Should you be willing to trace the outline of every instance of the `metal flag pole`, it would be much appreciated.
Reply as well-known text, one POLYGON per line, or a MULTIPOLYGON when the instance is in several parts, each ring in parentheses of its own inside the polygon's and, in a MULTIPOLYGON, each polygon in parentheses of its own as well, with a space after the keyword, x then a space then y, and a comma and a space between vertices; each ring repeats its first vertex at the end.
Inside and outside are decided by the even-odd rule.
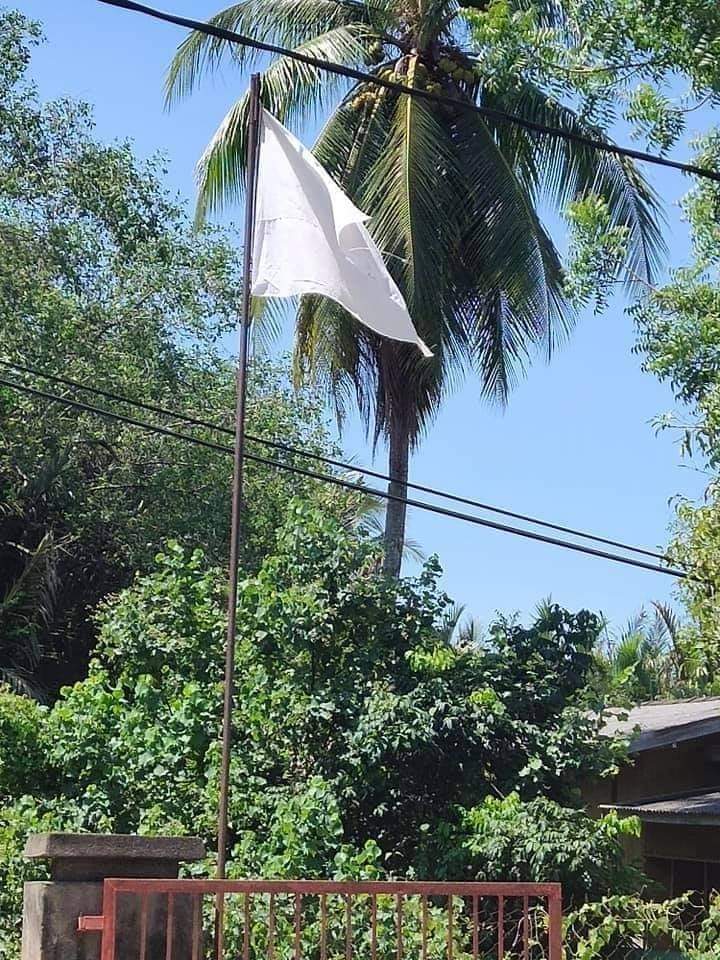
MULTIPOLYGON (((252 251, 259 148, 260 116, 260 75, 252 74, 250 82, 247 137, 247 160, 242 289, 242 307, 236 379, 236 409, 229 568, 226 648, 222 742, 218 820, 217 879, 225 879, 228 833, 228 819, 236 638, 236 609, 237 603, 239 552, 241 537, 247 372, 251 310, 252 251)), ((216 934, 215 939, 217 960, 222 960, 224 949, 224 931, 223 927, 224 899, 222 894, 218 894, 216 905, 216 934)))

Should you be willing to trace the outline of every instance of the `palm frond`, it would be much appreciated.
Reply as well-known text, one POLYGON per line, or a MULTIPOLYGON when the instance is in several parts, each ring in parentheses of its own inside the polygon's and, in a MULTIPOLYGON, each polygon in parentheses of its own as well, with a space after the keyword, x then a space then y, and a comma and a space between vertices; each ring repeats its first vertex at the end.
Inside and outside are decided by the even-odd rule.
POLYGON ((365 85, 356 84, 329 117, 313 145, 313 153, 349 196, 354 197, 359 195, 376 160, 382 153, 391 133, 395 98, 386 90, 369 91, 365 85), (361 107, 359 102, 364 94, 371 94, 361 107))
POLYGON ((676 649, 681 627, 680 620, 676 612, 669 604, 657 601, 652 603, 655 612, 656 620, 664 635, 672 646, 676 649))
MULTIPOLYGON (((426 330, 421 326, 428 313, 436 311, 443 298, 447 281, 446 261, 457 248, 460 238, 453 229, 454 219, 447 204, 457 199, 456 187, 458 178, 450 141, 433 105, 412 96, 397 96, 390 133, 368 176, 360 195, 362 208, 372 211, 371 230, 381 250, 392 258, 387 265, 402 288, 411 314, 422 337, 428 336, 431 348, 438 345, 432 341, 438 330, 433 317, 426 330)), ((413 85, 412 65, 407 82, 413 85)))
MULTIPOLYGON (((366 533, 379 544, 383 543, 385 522, 382 513, 384 508, 380 503, 376 501, 376 512, 363 518, 363 527, 366 533)), ((407 538, 403 540, 403 558, 411 560, 420 563, 426 559, 426 555, 421 545, 418 541, 407 538)))
POLYGON ((557 340, 565 335, 575 320, 575 313, 565 302, 563 294, 563 273, 559 255, 539 218, 531 199, 485 121, 473 113, 462 111, 455 119, 454 131, 457 161, 461 165, 466 219, 461 246, 464 269, 457 291, 456 309, 464 314, 471 331, 475 364, 481 380, 483 395, 502 403, 530 360, 533 348, 543 345, 549 354, 557 340))
POLYGON ((551 594, 542 598, 536 605, 534 613, 536 623, 537 622, 546 622, 550 620, 553 614, 554 601, 551 594))
MULTIPOLYGON (((500 121, 493 130, 506 154, 526 158, 525 165, 518 165, 518 173, 534 196, 543 193, 559 205, 595 193, 607 201, 613 226, 626 226, 629 230, 630 245, 626 276, 629 285, 638 279, 651 283, 662 264, 666 251, 661 229, 662 216, 659 198, 631 159, 602 152, 584 143, 547 134, 525 132, 500 121), (534 147, 532 162, 527 161, 527 155, 511 145, 519 138, 529 138, 534 147)), ((528 82, 516 88, 499 94, 488 93, 482 98, 484 102, 548 126, 561 129, 570 134, 611 143, 603 130, 583 120, 567 105, 560 104, 535 85, 528 82)))
POLYGON ((375 353, 370 342, 371 333, 334 301, 318 296, 306 296, 301 299, 297 314, 294 359, 294 371, 296 383, 311 381, 324 388, 328 401, 333 406, 338 424, 342 426, 348 406, 355 397, 362 420, 368 427, 372 417, 377 371, 374 362, 375 353))
POLYGON ((632 637, 641 637, 644 633, 646 629, 648 619, 647 612, 643 607, 638 611, 629 617, 626 623, 620 632, 619 641, 622 642, 627 638, 632 637))
POLYGON ((251 329, 251 340, 253 351, 260 355, 268 355, 277 344, 284 324, 288 318, 294 316, 295 310, 292 301, 260 298, 253 298, 251 309, 252 322, 251 329))
MULTIPOLYGON (((386 429, 399 409, 415 443, 434 416, 444 392, 453 385, 453 372, 460 373, 469 350, 469 333, 462 328, 463 317, 452 310, 451 292, 460 262, 460 253, 463 194, 451 138, 434 105, 413 97, 399 96, 395 101, 389 134, 368 172, 359 197, 362 208, 371 211, 370 231, 386 258, 388 269, 401 288, 417 331, 435 353, 431 361, 421 361, 416 350, 385 343, 379 369, 375 404, 376 436, 386 429)), ((408 83, 414 84, 412 63, 408 73, 408 83)))
MULTIPOLYGON (((433 106, 411 97, 378 95, 363 112, 353 108, 354 90, 326 125, 314 150, 360 207, 373 213, 369 228, 386 259, 386 263, 404 295, 418 332, 435 351, 434 362, 421 362, 417 350, 385 342, 321 298, 304 298, 298 315, 296 357, 299 372, 321 378, 336 395, 336 410, 340 416, 352 394, 367 425, 374 421, 376 439, 400 408, 412 411, 410 432, 416 439, 437 408, 442 392, 451 381, 450 366, 460 363, 460 341, 464 347, 467 339, 457 335, 448 309, 447 278, 455 269, 459 239, 458 221, 452 212, 461 210, 451 144, 433 106), (446 375, 438 378, 436 364, 446 375)), ((413 83, 412 68, 407 79, 413 83)))
POLYGON ((482 623, 476 619, 469 619, 459 624, 455 642, 457 646, 476 648, 481 647, 485 638, 485 632, 482 623))
POLYGON ((59 586, 57 560, 61 545, 49 531, 33 550, 18 544, 5 544, 5 548, 14 548, 23 560, 22 568, 9 585, 0 599, 0 679, 23 694, 41 697, 41 691, 32 676, 44 652, 38 640, 39 626, 46 628, 52 623, 59 586))
POLYGON ((644 639, 641 633, 633 632, 622 637, 613 649, 611 662, 613 671, 616 675, 624 672, 630 668, 635 669, 642 663, 644 655, 643 647, 644 639))
POLYGON ((58 584, 55 560, 58 550, 58 546, 52 532, 47 532, 38 545, 32 551, 19 544, 12 544, 25 559, 24 568, 9 586, 0 602, 0 618, 12 616, 27 623, 39 620, 46 625, 51 622, 58 584))
MULTIPOLYGON (((333 0, 246 0, 224 9, 209 19, 208 23, 226 30, 251 35, 256 39, 283 46, 296 47, 336 27, 363 20, 363 4, 337 2, 333 0)), ((166 104, 171 105, 192 92, 204 74, 215 71, 228 59, 239 69, 249 69, 261 59, 262 53, 249 47, 244 47, 194 30, 180 44, 168 70, 165 81, 166 104)))
POLYGON ((479 621, 470 617, 464 617, 466 609, 465 605, 455 603, 446 610, 439 624, 438 629, 439 636, 442 642, 457 647, 470 647, 477 648, 483 643, 484 633, 482 625, 479 621))
POLYGON ((449 645, 451 643, 466 608, 464 604, 454 603, 444 612, 438 627, 438 632, 442 640, 449 645))
MULTIPOLYGON (((228 202, 240 200, 243 191, 246 160, 246 139, 249 97, 248 92, 231 107, 206 148, 197 166, 198 198, 196 216, 199 222, 228 202)), ((283 123, 290 125, 307 120, 324 107, 349 85, 343 77, 327 77, 318 69, 285 56, 277 59, 260 76, 260 95, 263 105, 283 123)), ((352 66, 362 63, 371 37, 363 24, 351 24, 334 28, 296 47, 298 52, 352 66)))

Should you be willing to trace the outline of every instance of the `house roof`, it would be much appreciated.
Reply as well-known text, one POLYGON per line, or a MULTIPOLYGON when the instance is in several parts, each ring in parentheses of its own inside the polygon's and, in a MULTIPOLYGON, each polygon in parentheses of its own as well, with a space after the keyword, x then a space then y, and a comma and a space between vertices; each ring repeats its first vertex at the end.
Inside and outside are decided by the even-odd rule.
POLYGON ((717 826, 720 822, 720 790, 655 800, 648 800, 630 804, 617 804, 607 805, 607 808, 612 809, 624 814, 635 815, 644 821, 698 825, 712 825, 717 826))
POLYGON ((720 696, 685 700, 648 702, 624 711, 612 711, 601 731, 607 735, 639 731, 630 746, 630 753, 636 753, 706 736, 720 732, 720 696))

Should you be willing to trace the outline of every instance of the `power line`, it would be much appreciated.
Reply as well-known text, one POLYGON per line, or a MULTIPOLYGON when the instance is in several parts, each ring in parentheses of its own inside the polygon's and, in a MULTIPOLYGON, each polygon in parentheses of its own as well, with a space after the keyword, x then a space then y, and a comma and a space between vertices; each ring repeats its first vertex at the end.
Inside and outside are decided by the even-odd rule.
MULTIPOLYGON (((354 465, 331 457, 302 450, 289 444, 246 433, 247 439, 267 447, 345 470, 363 474, 388 482, 399 482, 408 488, 413 489, 447 500, 478 508, 493 513, 602 544, 667 562, 669 558, 664 554, 596 535, 475 500, 411 481, 405 481, 366 467, 354 465)), ((0 358, 0 364, 39 377, 145 410, 234 437, 233 429, 185 413, 130 398, 120 394, 22 364, 0 358)))
POLYGON ((166 22, 247 47, 295 60, 320 70, 365 83, 373 84, 395 92, 424 99, 438 104, 456 106, 495 121, 510 123, 536 133, 548 134, 569 141, 580 143, 599 151, 671 168, 720 182, 720 172, 693 164, 679 161, 627 147, 623 147, 601 139, 589 137, 527 119, 519 115, 475 104, 461 98, 434 93, 418 88, 412 88, 370 73, 298 52, 291 49, 263 41, 208 23, 168 13, 131 0, 99 0, 100 3, 139 13, 166 22))
MULTIPOLYGON (((252 454, 246 453, 247 459, 260 464, 331 484, 380 499, 403 503, 409 506, 449 518, 462 520, 469 523, 602 559, 683 579, 699 579, 682 570, 665 567, 537 533, 418 500, 399 496, 331 475, 318 473, 308 469, 252 454)), ((174 430, 68 398, 63 397, 0 377, 0 385, 81 411, 134 426, 144 430, 202 446, 232 456, 233 450, 229 447, 179 432, 174 430)))

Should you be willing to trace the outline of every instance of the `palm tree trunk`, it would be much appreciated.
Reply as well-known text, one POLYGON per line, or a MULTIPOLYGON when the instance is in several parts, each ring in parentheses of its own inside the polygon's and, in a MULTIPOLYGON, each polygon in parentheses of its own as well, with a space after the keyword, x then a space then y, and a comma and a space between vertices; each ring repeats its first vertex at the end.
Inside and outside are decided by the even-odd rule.
MULTIPOLYGON (((406 519, 406 504, 397 500, 388 500, 387 505, 384 538, 384 574, 396 579, 400 576, 405 535, 406 519)), ((389 438, 389 472, 392 479, 388 485, 388 492, 391 496, 406 498, 409 463, 410 436, 406 424, 401 420, 393 418, 389 438)))

